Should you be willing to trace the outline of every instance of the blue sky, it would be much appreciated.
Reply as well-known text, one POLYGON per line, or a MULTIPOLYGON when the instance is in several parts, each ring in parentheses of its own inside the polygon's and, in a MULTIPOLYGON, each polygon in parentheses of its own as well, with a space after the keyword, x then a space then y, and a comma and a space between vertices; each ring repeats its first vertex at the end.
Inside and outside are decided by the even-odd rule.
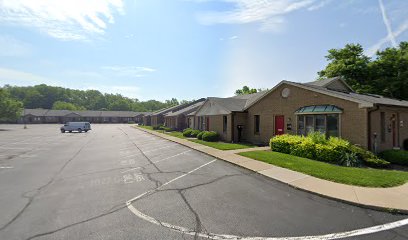
POLYGON ((78 89, 95 89, 108 93, 117 93, 141 100, 155 99, 163 100, 175 97, 179 99, 196 99, 209 96, 223 97, 233 95, 234 91, 244 85, 256 88, 271 88, 283 79, 298 82, 312 81, 327 63, 324 57, 330 48, 340 48, 349 43, 361 43, 370 57, 379 49, 395 46, 401 41, 408 41, 408 0, 228 0, 45 0, 0 0, 0 85, 6 84, 24 86, 42 83, 78 89))

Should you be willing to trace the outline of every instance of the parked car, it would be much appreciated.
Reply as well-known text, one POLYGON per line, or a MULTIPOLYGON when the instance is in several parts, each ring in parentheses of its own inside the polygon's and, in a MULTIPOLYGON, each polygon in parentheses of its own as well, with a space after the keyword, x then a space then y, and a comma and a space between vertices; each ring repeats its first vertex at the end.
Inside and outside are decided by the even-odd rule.
POLYGON ((90 130, 91 130, 91 126, 89 122, 68 122, 65 124, 60 129, 61 133, 65 133, 67 131, 71 133, 73 131, 78 131, 80 134, 82 131, 86 132, 90 130))

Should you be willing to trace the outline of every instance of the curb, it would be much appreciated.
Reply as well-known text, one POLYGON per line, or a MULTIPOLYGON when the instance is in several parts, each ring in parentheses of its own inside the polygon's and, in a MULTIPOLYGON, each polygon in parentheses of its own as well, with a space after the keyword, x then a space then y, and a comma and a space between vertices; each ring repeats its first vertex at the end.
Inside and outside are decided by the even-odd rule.
MULTIPOLYGON (((295 189, 329 199, 356 206, 368 209, 396 214, 408 215, 408 209, 389 208, 385 207, 367 204, 351 201, 331 196, 316 192, 303 188, 293 185, 289 182, 285 182, 280 180, 260 173, 260 172, 247 168, 236 163, 225 160, 219 157, 205 151, 204 149, 212 148, 203 145, 203 149, 199 148, 193 148, 177 141, 171 138, 180 139, 172 136, 163 136, 164 134, 150 130, 138 127, 133 128, 143 131, 152 135, 160 137, 169 141, 177 143, 210 156, 214 157, 217 159, 251 171, 260 175, 267 178, 272 179, 281 183, 289 186, 295 189)), ((250 159, 249 160, 255 161, 257 160, 250 159)), ((273 167, 275 165, 269 164, 273 167)), ((242 158, 243 156, 238 155, 242 158)), ((197 144, 200 145, 202 144, 197 144)), ((323 180, 325 179, 320 179, 323 180)))

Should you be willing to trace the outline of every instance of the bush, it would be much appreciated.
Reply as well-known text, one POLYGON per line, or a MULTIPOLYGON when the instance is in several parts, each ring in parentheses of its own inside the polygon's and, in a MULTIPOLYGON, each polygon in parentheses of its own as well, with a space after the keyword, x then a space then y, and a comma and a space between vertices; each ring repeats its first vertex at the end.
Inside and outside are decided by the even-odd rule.
POLYGON ((206 131, 201 131, 201 132, 197 134, 197 139, 202 140, 202 137, 205 132, 206 131))
POLYGON ((355 153, 356 153, 357 157, 364 163, 364 165, 375 168, 385 168, 389 166, 390 164, 390 162, 384 160, 379 158, 371 152, 364 149, 360 147, 352 145, 351 147, 351 151, 355 153))
POLYGON ((372 153, 356 146, 354 146, 349 142, 341 138, 333 137, 326 139, 324 135, 318 132, 314 132, 306 137, 301 136, 285 135, 276 136, 270 140, 270 146, 273 151, 280 152, 297 156, 345 166, 359 166, 363 163, 368 166, 372 167, 383 168, 388 166, 390 163, 379 158, 372 153))
POLYGON ((284 153, 289 154, 291 153, 291 149, 293 146, 298 144, 302 142, 303 138, 303 137, 295 135, 291 135, 283 134, 285 135, 281 135, 273 137, 270 141, 270 146, 272 150, 273 151, 280 152, 284 153))
POLYGON ((206 132, 202 135, 202 139, 203 141, 214 142, 219 140, 219 134, 216 132, 212 131, 208 131, 206 132))
POLYGON ((155 130, 161 130, 159 129, 163 126, 160 125, 156 125, 158 126, 153 126, 152 129, 155 130))
POLYGON ((163 130, 167 132, 169 132, 173 131, 173 129, 168 127, 162 126, 161 127, 160 125, 159 130, 163 130))
POLYGON ((197 137, 198 134, 202 132, 199 130, 192 130, 190 134, 191 137, 197 137))
POLYGON ((183 136, 186 137, 190 137, 191 133, 193 130, 194 129, 188 128, 186 129, 184 129, 183 132, 183 136))
POLYGON ((316 159, 316 145, 312 140, 308 138, 305 138, 299 143, 291 145, 291 149, 290 154, 293 155, 306 158, 312 159, 316 159))
POLYGON ((408 166, 408 151, 400 150, 387 150, 382 152, 381 151, 380 155, 382 158, 389 162, 396 164, 408 166))

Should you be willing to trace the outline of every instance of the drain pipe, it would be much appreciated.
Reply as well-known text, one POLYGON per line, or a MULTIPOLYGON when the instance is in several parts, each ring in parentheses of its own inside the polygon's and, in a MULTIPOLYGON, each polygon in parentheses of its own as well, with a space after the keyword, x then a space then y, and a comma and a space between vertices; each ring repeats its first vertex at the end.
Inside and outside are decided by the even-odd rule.
MULTIPOLYGON (((367 129, 368 143, 368 148, 369 150, 373 150, 375 151, 377 150, 376 148, 378 147, 374 146, 374 147, 372 146, 371 133, 371 113, 379 110, 379 108, 378 104, 374 104, 375 108, 370 110, 368 110, 368 125, 367 129)), ((375 144, 376 146, 376 143, 375 144)))

